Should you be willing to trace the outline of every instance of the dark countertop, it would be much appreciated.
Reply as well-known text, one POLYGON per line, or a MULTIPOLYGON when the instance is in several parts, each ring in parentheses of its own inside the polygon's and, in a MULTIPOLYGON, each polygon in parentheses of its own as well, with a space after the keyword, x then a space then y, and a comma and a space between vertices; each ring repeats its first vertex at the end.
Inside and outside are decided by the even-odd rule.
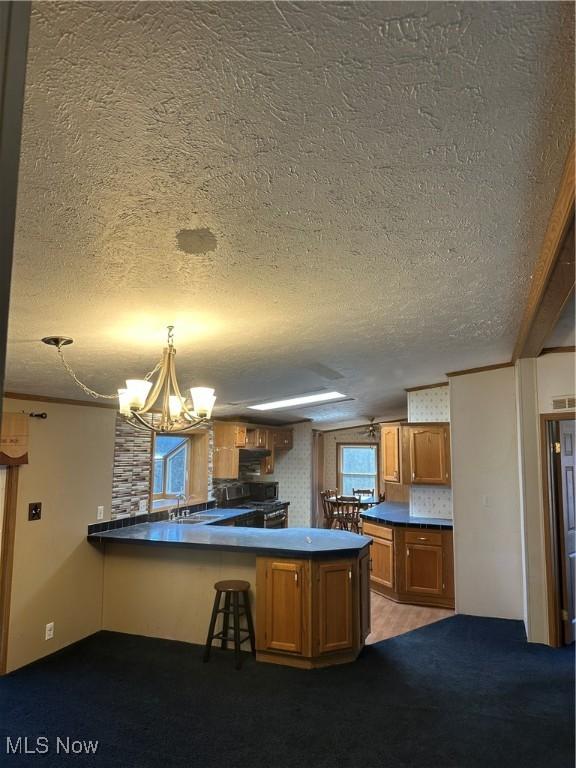
POLYGON ((189 525, 166 521, 141 524, 90 534, 87 540, 97 544, 136 544, 148 546, 169 546, 251 553, 264 556, 269 555, 318 558, 336 555, 341 556, 355 556, 371 543, 371 538, 348 532, 309 528, 264 529, 260 528, 217 526, 218 521, 238 517, 238 513, 250 513, 250 510, 217 509, 200 514, 218 514, 218 520, 205 524, 189 525))
POLYGON ((419 517, 410 515, 410 506, 408 503, 392 502, 383 502, 375 506, 360 513, 360 517, 368 522, 381 523, 386 523, 399 526, 408 527, 449 529, 453 528, 453 519, 428 517, 419 517))

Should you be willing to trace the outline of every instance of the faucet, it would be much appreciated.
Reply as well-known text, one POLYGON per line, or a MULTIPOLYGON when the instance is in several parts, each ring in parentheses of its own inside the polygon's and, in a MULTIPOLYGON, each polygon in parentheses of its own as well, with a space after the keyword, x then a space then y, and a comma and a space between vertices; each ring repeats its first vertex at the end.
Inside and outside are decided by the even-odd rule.
POLYGON ((179 518, 183 516, 181 513, 181 503, 182 501, 186 502, 186 498, 185 494, 178 494, 177 499, 177 518, 179 518))

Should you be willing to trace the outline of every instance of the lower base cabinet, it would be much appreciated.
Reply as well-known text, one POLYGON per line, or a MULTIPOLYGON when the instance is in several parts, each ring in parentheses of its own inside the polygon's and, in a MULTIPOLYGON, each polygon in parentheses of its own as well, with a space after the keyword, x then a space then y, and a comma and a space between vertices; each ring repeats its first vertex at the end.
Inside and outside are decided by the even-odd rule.
POLYGON ((372 537, 371 554, 372 562, 371 589, 397 602, 420 605, 454 608, 453 543, 452 530, 435 530, 384 525, 365 522, 363 528, 365 534, 372 537))
POLYGON ((356 558, 312 560, 274 558, 257 558, 256 645, 258 660, 307 668, 321 667, 353 661, 359 653, 370 630, 370 608, 369 555, 365 550, 356 558))

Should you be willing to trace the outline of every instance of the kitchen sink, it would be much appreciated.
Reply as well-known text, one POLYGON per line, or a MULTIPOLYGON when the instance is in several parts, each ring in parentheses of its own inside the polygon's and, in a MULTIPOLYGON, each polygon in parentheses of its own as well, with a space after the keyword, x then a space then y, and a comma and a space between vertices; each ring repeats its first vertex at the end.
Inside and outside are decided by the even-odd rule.
POLYGON ((185 518, 180 518, 172 522, 179 524, 184 524, 193 525, 212 522, 219 519, 219 515, 199 515, 198 514, 185 518))

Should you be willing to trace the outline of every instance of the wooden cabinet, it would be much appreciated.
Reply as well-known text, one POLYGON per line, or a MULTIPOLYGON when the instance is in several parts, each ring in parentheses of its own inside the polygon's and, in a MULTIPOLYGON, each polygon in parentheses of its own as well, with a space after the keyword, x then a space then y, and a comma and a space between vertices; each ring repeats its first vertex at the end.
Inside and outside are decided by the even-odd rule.
POLYGON ((235 424, 235 447, 245 447, 247 438, 247 429, 245 425, 239 424, 235 424))
POLYGON ((214 447, 213 452, 213 477, 216 479, 238 479, 239 475, 239 451, 237 448, 223 447, 214 447))
POLYGON ((394 589, 394 532, 392 528, 388 526, 374 524, 366 522, 363 525, 363 533, 372 537, 373 541, 371 548, 371 578, 373 582, 390 589, 394 589))
POLYGON ((294 653, 301 653, 303 646, 303 622, 304 606, 303 593, 306 586, 304 582, 304 564, 301 560, 293 562, 284 560, 276 561, 271 560, 266 563, 266 579, 265 598, 266 604, 264 642, 264 649, 294 653))
POLYGON ((380 436, 380 452, 381 474, 381 480, 387 482, 401 483, 400 464, 400 426, 390 425, 382 425, 380 436))
POLYGON ((380 487, 384 489, 387 501, 408 501, 410 484, 421 485, 450 485, 450 437, 449 424, 445 423, 421 424, 381 424, 380 447, 380 487))
POLYGON ((319 621, 319 654, 351 649, 353 645, 353 599, 352 590, 353 564, 349 561, 318 563, 319 621))
POLYGON ((370 555, 367 553, 359 558, 359 577, 360 581, 359 588, 360 603, 359 607, 360 619, 360 643, 363 644, 371 631, 371 606, 370 583, 370 555))
POLYGON ((450 457, 449 428, 445 425, 438 425, 431 424, 423 426, 409 426, 410 461, 410 480, 412 484, 438 485, 450 485, 450 457))
MULTIPOLYGON (((407 593, 419 595, 443 595, 443 576, 444 570, 443 565, 442 536, 438 535, 440 540, 438 544, 429 544, 424 541, 410 541, 406 536, 406 557, 404 561, 405 576, 404 587, 407 593)), ((413 535, 417 539, 425 539, 426 537, 413 535)))
POLYGON ((275 429, 271 430, 272 446, 273 447, 278 450, 290 450, 293 446, 293 433, 291 429, 275 429))
POLYGON ((370 585, 373 590, 393 600, 403 603, 454 608, 453 545, 452 530, 416 528, 382 525, 365 522, 362 531, 373 539, 371 550, 372 568, 370 576, 370 585))
POLYGON ((248 428, 246 434, 246 446, 254 448, 269 448, 268 442, 269 430, 265 428, 248 428))
POLYGON ((275 460, 274 451, 272 450, 270 456, 264 457, 261 461, 261 474, 274 474, 275 460))
POLYGON ((257 558, 256 644, 258 660, 310 668, 352 661, 358 654, 370 629, 369 556, 366 548, 356 557, 314 560, 257 558))

